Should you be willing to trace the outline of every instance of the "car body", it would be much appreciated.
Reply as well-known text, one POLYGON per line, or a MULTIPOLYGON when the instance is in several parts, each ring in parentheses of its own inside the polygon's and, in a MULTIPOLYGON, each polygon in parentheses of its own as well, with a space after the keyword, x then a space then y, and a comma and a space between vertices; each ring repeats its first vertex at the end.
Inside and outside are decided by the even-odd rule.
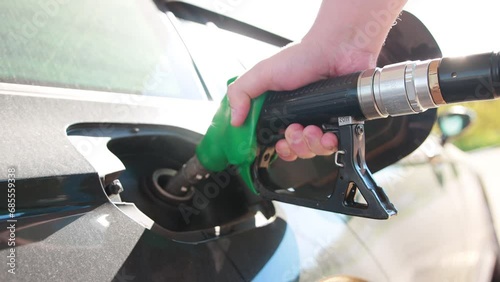
MULTIPOLYGON (((2 187, 0 220, 1 256, 5 259, 0 274, 3 281, 170 281, 295 281, 361 281, 490 281, 498 254, 498 245, 481 181, 469 166, 468 156, 449 144, 442 145, 439 138, 431 136, 416 151, 390 166, 382 165, 373 177, 399 208, 399 215, 386 221, 354 217, 264 200, 249 192, 234 174, 228 172, 226 181, 216 175, 207 181, 219 184, 217 193, 200 195, 197 206, 172 206, 156 199, 148 176, 161 167, 178 167, 191 156, 225 92, 225 81, 289 41, 285 38, 190 4, 180 3, 117 1, 93 5, 86 2, 53 1, 38 7, 21 0, 11 11, 10 24, 22 13, 33 15, 13 33, 2 30, 12 41, 1 43, 5 60, 0 87, 2 110, 2 187), (124 191, 118 194, 117 185, 117 177, 124 191), (95 27, 102 32, 93 38, 95 27), (38 48, 25 48, 36 43, 38 48), (51 28, 58 21, 65 23, 51 28), (9 205, 14 197, 16 206, 9 205)), ((435 55, 438 50, 424 49, 420 56, 435 55)), ((415 117, 413 125, 419 125, 420 119, 415 117)))

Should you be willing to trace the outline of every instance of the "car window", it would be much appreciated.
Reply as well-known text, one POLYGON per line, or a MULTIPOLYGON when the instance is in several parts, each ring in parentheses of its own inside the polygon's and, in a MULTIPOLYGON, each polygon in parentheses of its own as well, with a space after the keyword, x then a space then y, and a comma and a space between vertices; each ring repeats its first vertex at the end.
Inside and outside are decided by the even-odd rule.
POLYGON ((79 1, 56 0, 46 1, 18 0, 0 2, 0 16, 2 20, 0 27, 0 81, 2 82, 106 91, 195 99, 208 99, 195 71, 190 57, 165 14, 159 11, 152 1, 118 0, 96 1, 83 0, 79 1))
POLYGON ((227 16, 234 19, 265 30, 293 41, 301 39, 312 25, 321 4, 321 0, 307 0, 309 1, 295 0, 280 1, 274 0, 174 0, 165 0, 168 2, 182 2, 203 8, 210 11, 227 16))

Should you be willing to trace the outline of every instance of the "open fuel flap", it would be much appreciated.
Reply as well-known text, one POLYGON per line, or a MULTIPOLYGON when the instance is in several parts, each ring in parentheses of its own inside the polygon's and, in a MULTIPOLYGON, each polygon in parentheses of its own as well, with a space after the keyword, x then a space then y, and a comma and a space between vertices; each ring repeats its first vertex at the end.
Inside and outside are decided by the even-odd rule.
POLYGON ((230 167, 220 173, 199 176, 204 178, 189 191, 190 197, 177 197, 164 193, 163 188, 170 178, 195 152, 195 148, 202 136, 196 133, 180 128, 156 125, 85 123, 70 126, 67 130, 68 137, 76 148, 94 166, 100 177, 104 192, 115 206, 144 227, 177 241, 195 243, 212 239, 269 224, 276 218, 273 204, 253 194, 247 189, 234 168, 230 167))

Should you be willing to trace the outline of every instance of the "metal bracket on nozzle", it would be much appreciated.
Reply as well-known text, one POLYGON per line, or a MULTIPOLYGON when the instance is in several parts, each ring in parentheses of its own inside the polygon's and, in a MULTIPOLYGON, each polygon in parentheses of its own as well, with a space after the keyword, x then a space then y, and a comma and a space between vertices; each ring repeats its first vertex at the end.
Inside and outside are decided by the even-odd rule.
POLYGON ((339 169, 339 175, 333 195, 329 198, 333 199, 328 205, 333 211, 356 216, 360 216, 379 219, 386 219, 398 213, 394 206, 389 200, 382 188, 377 186, 366 164, 365 157, 365 133, 363 121, 358 121, 351 117, 339 117, 339 151, 344 151, 342 165, 339 169), (355 199, 358 191, 367 203, 358 203, 355 199))
MULTIPOLYGON (((270 158, 265 159, 265 154, 269 154, 268 150, 261 150, 261 154, 254 164, 254 173, 258 190, 262 196, 269 199, 273 199, 293 204, 340 213, 350 215, 378 219, 386 219, 393 215, 397 214, 397 211, 384 192, 383 189, 377 186, 365 162, 365 134, 363 121, 359 121, 352 117, 338 117, 338 127, 328 126, 327 132, 330 131, 337 135, 339 140, 339 147, 335 157, 334 163, 338 168, 338 175, 331 195, 323 200, 318 200, 310 198, 306 198, 282 192, 282 188, 277 186, 272 180, 267 170, 270 162, 270 158), (366 203, 357 202, 357 192, 361 194, 366 203)), ((304 186, 299 189, 305 189, 304 186)))

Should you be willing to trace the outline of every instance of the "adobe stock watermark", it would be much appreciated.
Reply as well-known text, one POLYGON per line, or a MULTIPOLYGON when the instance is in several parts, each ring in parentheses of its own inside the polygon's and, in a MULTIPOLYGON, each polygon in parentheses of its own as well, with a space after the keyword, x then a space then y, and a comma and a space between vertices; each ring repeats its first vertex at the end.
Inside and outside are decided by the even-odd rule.
POLYGON ((232 176, 237 176, 239 173, 237 167, 231 166, 225 170, 217 173, 211 174, 210 178, 214 181, 206 182, 201 189, 194 189, 195 193, 194 193, 191 206, 183 203, 179 204, 178 208, 186 224, 190 224, 192 215, 199 215, 201 211, 207 208, 211 200, 215 198, 221 193, 223 189, 227 188, 231 182, 232 176))
MULTIPOLYGON (((380 35, 386 25, 387 22, 392 20, 394 14, 399 14, 402 7, 398 1, 392 1, 387 4, 386 8, 378 11, 371 11, 370 14, 373 18, 364 25, 364 28, 355 27, 353 31, 354 33, 353 40, 349 42, 343 41, 339 46, 340 52, 346 54, 350 54, 353 50, 357 50, 362 49, 368 47, 371 43, 373 39, 380 35)), ((396 25, 398 20, 400 20, 399 17, 394 21, 392 26, 396 25)))
POLYGON ((225 14, 232 11, 240 6, 241 6, 244 1, 245 0, 216 0, 212 2, 212 6, 215 12, 219 14, 225 14))
POLYGON ((32 39, 49 23, 50 19, 55 17, 59 14, 62 5, 67 4, 70 0, 49 0, 45 1, 37 1, 38 8, 31 18, 30 18, 22 24, 20 26, 20 33, 15 33, 11 31, 7 34, 6 40, 14 42, 20 42, 26 45, 32 39))
POLYGON ((122 267, 116 274, 112 281, 113 282, 126 282, 133 281, 136 279, 136 275, 132 274, 128 272, 126 267, 122 267))
POLYGON ((478 83, 475 89, 475 91, 474 96, 469 97, 471 98, 466 98, 465 101, 471 101, 484 100, 493 99, 495 96, 496 91, 494 90, 500 88, 500 82, 494 81, 490 82, 485 80, 483 76, 478 79, 478 83))
MULTIPOLYGON (((85 157, 89 157, 96 152, 96 148, 102 148, 107 146, 109 139, 118 128, 116 124, 112 122, 106 122, 102 123, 99 123, 90 128, 86 127, 80 127, 76 124, 73 128, 78 129, 78 134, 74 134, 74 136, 83 136, 89 138, 80 138, 73 140, 71 139, 73 144, 79 153, 85 157)), ((127 117, 134 117, 133 111, 141 106, 141 102, 144 101, 145 97, 141 95, 127 94, 119 94, 113 93, 114 96, 108 107, 110 113, 114 116, 120 117, 120 122, 127 119, 127 117)), ((73 133, 68 135, 73 136, 73 133)), ((71 129, 67 132, 71 132, 71 129)))
POLYGON ((8 235, 7 244, 9 248, 7 258, 8 273, 14 275, 16 274, 16 223, 17 225, 16 212, 16 168, 10 166, 7 170, 7 185, 6 189, 7 193, 7 211, 9 215, 9 219, 7 219, 7 225, 8 235))
MULTIPOLYGON (((109 104, 109 112, 114 116, 120 117, 121 122, 129 117, 135 117, 133 111, 141 107, 148 98, 145 94, 154 92, 157 89, 161 82, 172 70, 168 63, 168 60, 166 56, 162 56, 152 73, 148 74, 144 80, 142 90, 143 95, 135 94, 110 93, 110 95, 114 95, 109 104)), ((80 129, 78 136, 87 136, 98 137, 96 138, 89 138, 79 139, 73 144, 83 156, 87 157, 93 154, 96 148, 106 146, 109 140, 104 137, 110 137, 117 128, 113 123, 101 123, 95 128, 90 129, 84 128, 80 129)))

